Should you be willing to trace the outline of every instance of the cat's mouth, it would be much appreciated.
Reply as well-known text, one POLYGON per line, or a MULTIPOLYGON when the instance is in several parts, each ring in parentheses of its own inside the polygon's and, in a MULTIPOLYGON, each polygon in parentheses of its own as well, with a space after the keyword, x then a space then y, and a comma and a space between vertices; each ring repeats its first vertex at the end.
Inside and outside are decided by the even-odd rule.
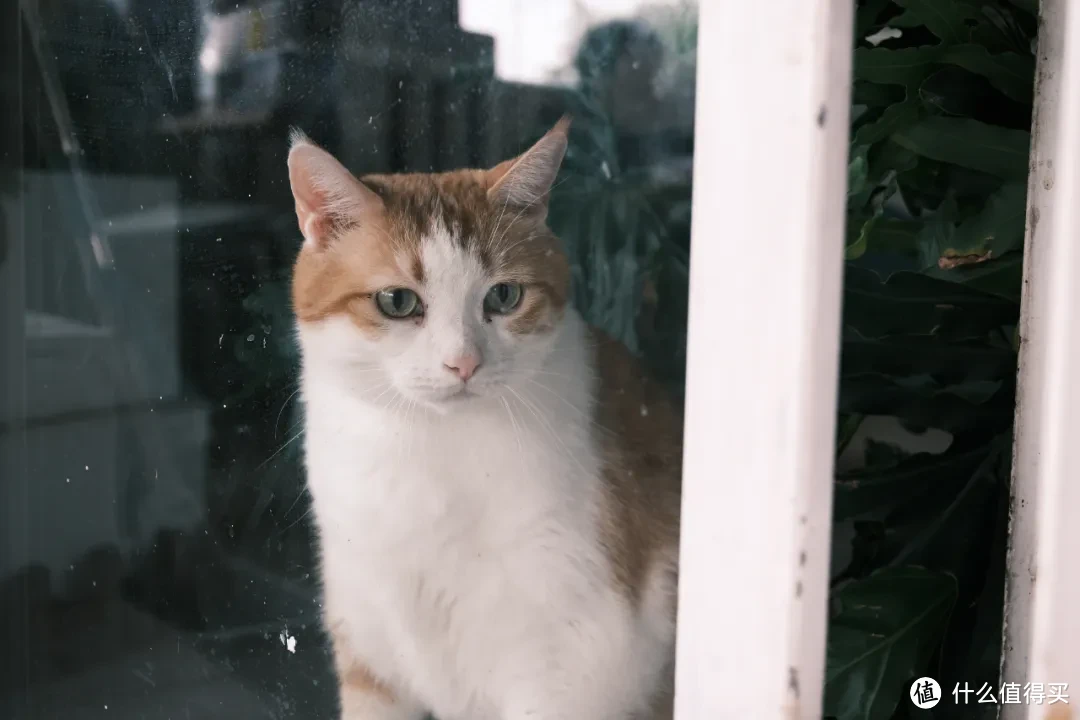
POLYGON ((478 397, 478 394, 471 388, 466 385, 463 385, 449 393, 442 399, 447 402, 458 402, 460 401, 478 397))
POLYGON ((486 395, 483 387, 472 383, 460 383, 455 385, 436 389, 431 389, 425 393, 424 402, 434 409, 445 411, 467 405, 472 402, 483 399, 486 395))

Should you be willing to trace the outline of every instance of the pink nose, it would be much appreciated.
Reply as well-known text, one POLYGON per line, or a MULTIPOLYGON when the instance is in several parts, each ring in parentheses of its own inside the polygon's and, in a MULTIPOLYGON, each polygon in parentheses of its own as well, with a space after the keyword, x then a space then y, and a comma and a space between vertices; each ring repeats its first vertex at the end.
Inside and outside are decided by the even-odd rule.
POLYGON ((480 365, 480 359, 478 355, 472 354, 463 354, 448 361, 443 365, 448 370, 455 374, 463 381, 468 381, 476 372, 480 365))

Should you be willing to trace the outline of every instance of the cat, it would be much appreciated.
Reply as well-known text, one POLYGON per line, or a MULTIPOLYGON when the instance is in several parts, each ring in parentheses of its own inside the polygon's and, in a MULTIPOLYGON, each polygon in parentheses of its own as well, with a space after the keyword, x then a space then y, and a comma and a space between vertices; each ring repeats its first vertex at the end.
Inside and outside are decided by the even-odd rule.
POLYGON ((355 177, 331 155, 294 131, 287 165, 303 243, 294 265, 292 294, 301 354, 301 387, 305 419, 304 456, 320 551, 324 622, 333 644, 343 720, 419 720, 429 713, 441 720, 609 720, 671 718, 681 470, 681 417, 622 345, 587 325, 569 303, 570 266, 557 238, 546 224, 550 192, 567 147, 569 118, 563 118, 525 153, 485 170, 355 177))

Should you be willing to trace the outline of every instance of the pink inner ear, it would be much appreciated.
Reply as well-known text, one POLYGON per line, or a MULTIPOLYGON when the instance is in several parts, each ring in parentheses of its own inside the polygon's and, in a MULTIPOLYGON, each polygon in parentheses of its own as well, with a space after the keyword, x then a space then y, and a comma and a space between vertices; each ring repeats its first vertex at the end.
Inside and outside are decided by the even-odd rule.
POLYGON ((489 189, 495 186, 505 175, 519 158, 514 158, 504 161, 485 172, 485 180, 489 189))
POLYGON ((361 183, 329 153, 314 145, 301 136, 296 136, 288 160, 290 183, 294 197, 299 227, 306 241, 321 246, 330 241, 335 227, 344 222, 363 222, 365 215, 382 208, 382 201, 377 195, 361 183))
POLYGON ((487 171, 488 195, 496 203, 504 202, 517 206, 534 206, 540 211, 545 211, 547 203, 547 196, 551 189, 566 151, 570 118, 565 116, 547 133, 528 150, 517 158, 505 161, 487 171))
POLYGON ((306 240, 317 243, 323 243, 329 236, 332 224, 327 217, 314 210, 309 204, 297 196, 296 201, 296 212, 300 231, 306 240))

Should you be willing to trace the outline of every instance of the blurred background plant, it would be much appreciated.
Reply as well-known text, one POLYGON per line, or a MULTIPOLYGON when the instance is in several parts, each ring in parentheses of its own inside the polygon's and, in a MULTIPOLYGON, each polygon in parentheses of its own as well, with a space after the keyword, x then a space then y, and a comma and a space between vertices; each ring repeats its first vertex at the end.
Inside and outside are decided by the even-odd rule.
MULTIPOLYGON (((948 693, 956 682, 998 687, 1025 204, 1035 62, 1037 0, 860 0, 857 7, 837 455, 856 460, 837 464, 834 536, 846 547, 835 547, 826 682, 826 716, 845 720, 907 718, 906 692, 914 677, 932 675, 948 693), (916 436, 930 429, 947 438, 942 450, 914 453, 888 441, 858 439, 865 419, 885 416, 916 436)), ((595 26, 582 37, 575 63, 577 84, 564 92, 575 119, 568 153, 549 217, 572 258, 575 302, 586 318, 621 340, 681 396, 685 361, 690 216, 693 97, 684 98, 695 66, 696 5, 668 3, 635 19, 595 26), (640 112, 642 99, 675 108, 668 114, 640 112)), ((236 353, 271 385, 292 383, 297 360, 291 334, 285 275, 248 297, 253 326, 234 338, 236 353)), ((933 717, 977 717, 997 706, 941 703, 933 717)), ((548 128, 563 107, 537 117, 533 137, 548 128)), ((281 453, 295 463, 294 442, 281 453)), ((740 242, 722 236, 698 242, 740 242)))
MULTIPOLYGON (((943 430, 951 440, 943 452, 910 454, 882 442, 865 445, 864 467, 837 474, 834 520, 851 539, 850 563, 834 569, 826 685, 826 715, 841 718, 905 718, 912 707, 904 698, 913 679, 925 674, 936 678, 948 694, 956 683, 987 684, 998 697, 1019 310, 1037 20, 1036 0, 863 0, 857 5, 848 207, 847 264, 839 410, 839 453, 866 416, 892 415, 909 431, 943 430)), ((933 717, 990 717, 996 705, 939 704, 933 717)))

